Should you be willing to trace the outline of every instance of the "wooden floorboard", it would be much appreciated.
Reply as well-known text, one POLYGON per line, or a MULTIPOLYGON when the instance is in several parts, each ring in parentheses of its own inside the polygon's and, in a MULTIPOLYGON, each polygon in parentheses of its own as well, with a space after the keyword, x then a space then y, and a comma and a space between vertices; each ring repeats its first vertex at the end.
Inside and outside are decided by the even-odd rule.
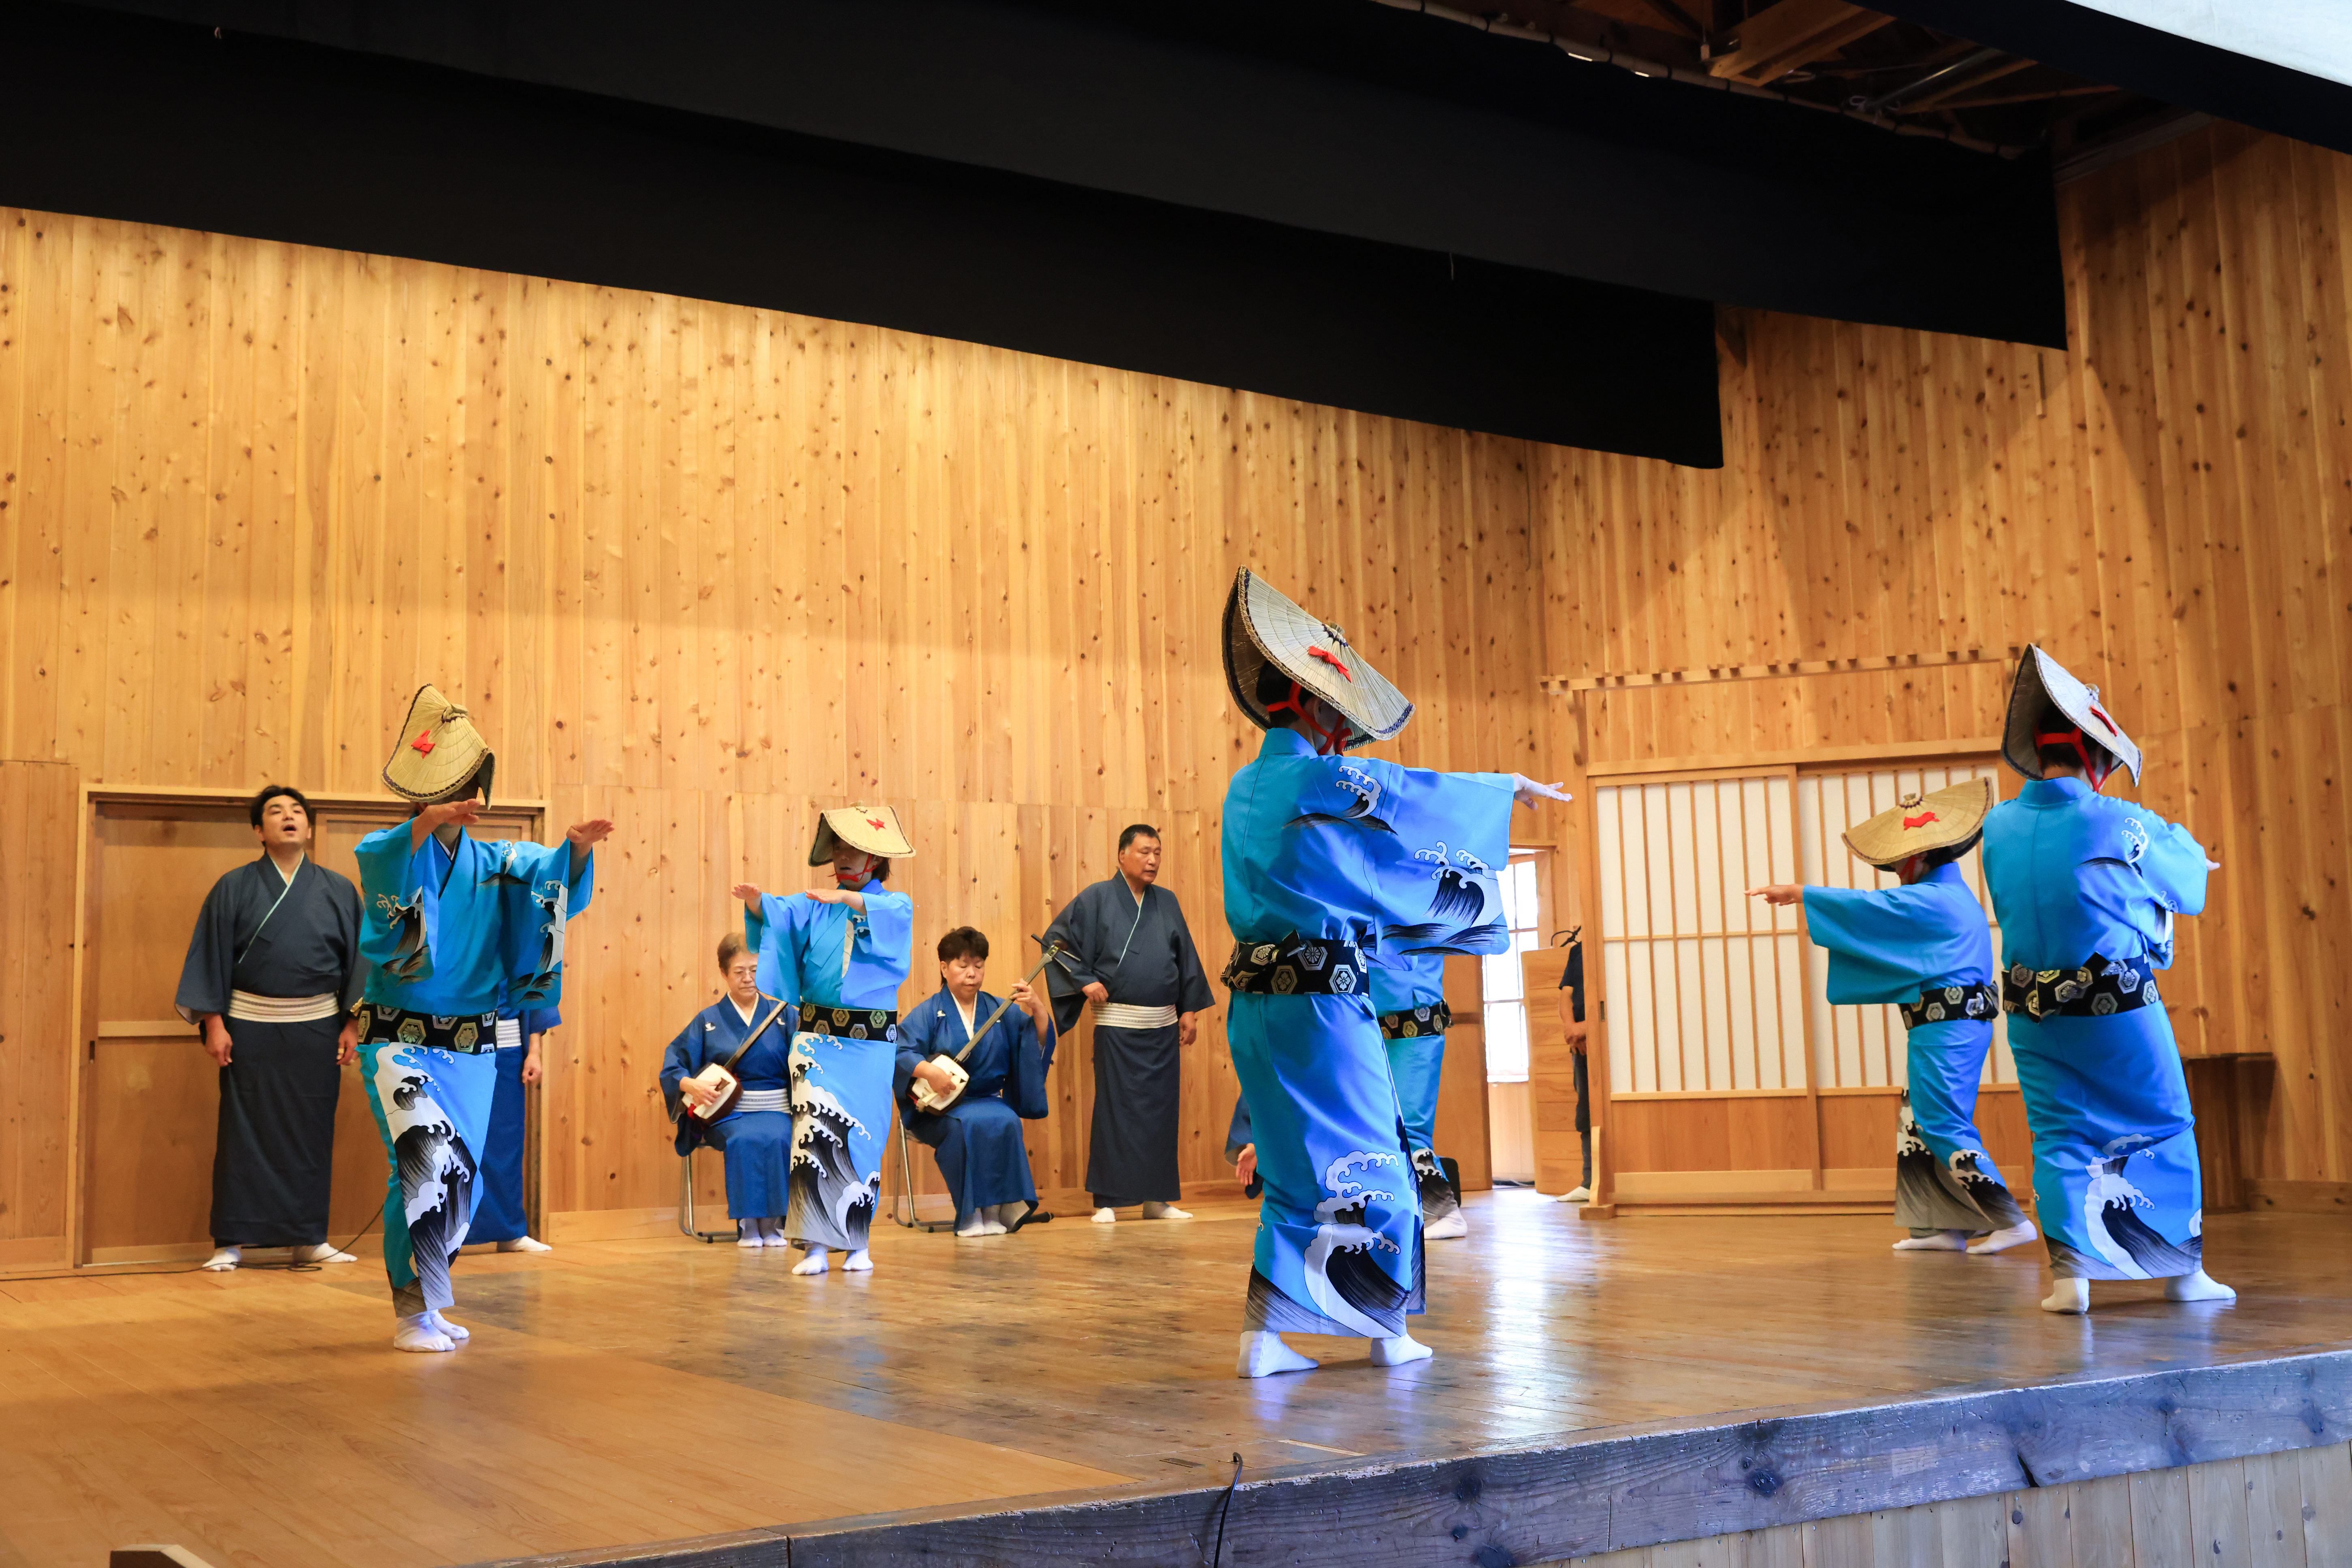
MULTIPOLYGON (((1086 1508, 1192 1510, 1244 1462, 1238 1525, 1261 1549, 1276 1519, 1258 1481, 1371 1468, 1421 1497, 1436 1477, 1486 1476, 1490 1500, 1446 1505, 1493 1525, 1517 1451, 1538 1470, 1564 1436, 1698 1429, 1727 1412, 1831 1411, 1927 1394, 2178 1373, 2352 1343, 2352 1223, 2293 1213, 2213 1216, 2206 1237, 2211 1269, 2244 1293, 2234 1308, 2168 1306, 2151 1284, 2097 1286, 2088 1321, 2042 1315, 2040 1256, 1893 1255, 1885 1222, 1862 1217, 1641 1218, 1583 1226, 1567 1206, 1509 1192, 1471 1202, 1472 1237, 1431 1247, 1430 1363, 1381 1372, 1358 1342, 1298 1340, 1328 1363, 1318 1373, 1244 1384, 1230 1373, 1255 1219, 1243 1205, 1202 1203, 1198 1220, 1092 1226, 1081 1215, 988 1242, 885 1230, 871 1277, 791 1278, 792 1255, 662 1239, 576 1244, 547 1255, 470 1255, 459 1265, 459 1310, 477 1339, 452 1357, 394 1355, 382 1278, 372 1263, 309 1272, 0 1279, 0 1563, 84 1562, 129 1541, 176 1541, 219 1564, 430 1564, 507 1559, 702 1537, 708 1562, 793 1561, 876 1561, 830 1521, 902 1510, 942 1524, 1012 1499, 1078 1498, 1086 1508)), ((1595 1542, 1540 1537, 1553 1556, 1598 1549, 1595 1542)), ((2022 1419, 2009 1406, 1981 1405, 1971 1421, 2022 1419)), ((1766 1449, 1710 1448, 1732 1466, 1766 1449)))

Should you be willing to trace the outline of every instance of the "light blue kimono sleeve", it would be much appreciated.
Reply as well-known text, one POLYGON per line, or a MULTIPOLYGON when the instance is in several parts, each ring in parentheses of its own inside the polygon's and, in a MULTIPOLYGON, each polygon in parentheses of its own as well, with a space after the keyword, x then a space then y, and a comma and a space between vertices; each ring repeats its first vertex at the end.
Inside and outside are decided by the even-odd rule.
POLYGON ((1803 894, 1807 930, 1813 943, 1828 950, 1827 998, 1833 1005, 1914 1001, 1922 986, 1958 967, 1967 956, 1952 928, 1948 901, 1922 888, 1909 886, 1881 889, 1849 889, 1808 886, 1803 894))
POLYGON ((1483 954, 1507 951, 1510 938, 1498 877, 1507 862, 1515 783, 1510 775, 1411 769, 1379 760, 1330 759, 1320 777, 1299 795, 1301 819, 1348 824, 1357 827, 1380 919, 1379 948, 1382 954, 1483 954))
POLYGON ((2183 826, 2157 819, 2155 825, 2137 867, 2158 901, 2170 913, 2196 916, 2205 906, 2210 870, 2206 850, 2183 826))
POLYGON ((862 913, 853 907, 849 910, 855 932, 851 960, 889 978, 894 984, 904 982, 910 971, 913 902, 909 896, 891 890, 878 883, 869 882, 862 891, 865 908, 862 913))
POLYGON ((758 989, 797 1008, 802 999, 802 974, 806 936, 803 916, 816 908, 813 901, 797 893, 787 897, 763 895, 758 915, 746 914, 746 944, 759 954, 758 989))
POLYGON ((355 852, 362 874, 361 956, 390 979, 404 985, 429 980, 433 975, 432 954, 437 932, 437 902, 425 879, 425 855, 411 847, 411 825, 404 821, 370 833, 358 843, 355 852))
POLYGON ((525 842, 499 843, 494 851, 501 862, 496 877, 500 921, 499 943, 509 997, 517 1006, 553 1005, 560 1001, 566 928, 593 898, 594 857, 592 850, 574 870, 570 842, 563 840, 551 847, 525 842))

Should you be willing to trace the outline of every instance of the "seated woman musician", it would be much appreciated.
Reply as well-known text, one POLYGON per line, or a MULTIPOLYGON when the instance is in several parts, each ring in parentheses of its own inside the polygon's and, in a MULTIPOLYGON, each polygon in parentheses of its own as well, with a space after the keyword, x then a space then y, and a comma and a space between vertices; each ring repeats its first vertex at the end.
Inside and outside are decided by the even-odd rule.
POLYGON ((757 988, 758 956, 731 931, 718 944, 718 962, 728 994, 694 1016, 667 1049, 660 1075, 661 1087, 678 1130, 675 1147, 682 1157, 705 1141, 723 1152, 728 1213, 739 1224, 739 1247, 787 1247, 782 1231, 793 1125, 788 1102, 789 1038, 774 999, 764 997, 757 988), (732 1110, 708 1123, 690 1112, 723 1098, 724 1089, 696 1077, 710 1066, 729 1064, 743 1092, 732 1110))
POLYGON ((956 1205, 956 1235, 966 1238, 1007 1234, 1028 1221, 1036 1207, 1036 1193, 1022 1135, 1022 1121, 1043 1118, 1049 1109, 1044 1080, 1057 1041, 1045 994, 1017 979, 1012 988, 1012 1006, 974 1042, 972 1034, 997 1012, 1003 1000, 982 990, 990 947, 985 934, 966 925, 948 931, 937 944, 942 988, 903 1016, 898 1027, 895 1091, 908 1134, 933 1149, 956 1205), (941 1112, 919 1109, 913 1092, 919 1081, 936 1093, 951 1092, 955 1078, 937 1058, 957 1058, 970 1079, 941 1112))

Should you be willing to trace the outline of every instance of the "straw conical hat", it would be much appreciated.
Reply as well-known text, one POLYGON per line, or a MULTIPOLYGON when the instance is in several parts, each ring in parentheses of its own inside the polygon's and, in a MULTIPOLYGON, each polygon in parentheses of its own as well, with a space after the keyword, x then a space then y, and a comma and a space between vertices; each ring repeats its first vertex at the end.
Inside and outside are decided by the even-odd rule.
POLYGON ((1985 817, 1994 803, 1995 790, 1991 780, 1979 778, 1946 787, 1923 796, 1916 792, 1903 795, 1897 805, 1848 829, 1843 836, 1852 852, 1879 868, 1892 867, 1913 856, 1954 847, 1965 851, 1980 836, 1985 817))
POLYGON ((2096 687, 2084 684, 2038 646, 2027 646, 2015 676, 2004 729, 2003 755, 2012 768, 2026 778, 2039 780, 2044 775, 2035 740, 2035 724, 2048 707, 2054 707, 2083 731, 2085 739, 2113 753, 2137 782, 2141 774, 2142 752, 2105 710, 2096 687))
POLYGON ((1262 730, 1278 728, 1255 694, 1258 672, 1269 663, 1343 716, 1349 728, 1342 751, 1392 738, 1405 727, 1414 711, 1413 704, 1351 647, 1339 626, 1325 623, 1245 568, 1237 574, 1223 616, 1223 653, 1230 690, 1238 705, 1262 730))
POLYGON ((808 863, 813 866, 830 863, 836 841, 866 853, 886 858, 910 857, 914 851, 893 808, 855 805, 822 811, 808 863))
POLYGON ((485 805, 488 805, 495 759, 482 735, 472 726, 467 709, 450 701, 429 683, 417 691, 381 776, 392 790, 411 802, 426 805, 438 804, 479 792, 485 805))

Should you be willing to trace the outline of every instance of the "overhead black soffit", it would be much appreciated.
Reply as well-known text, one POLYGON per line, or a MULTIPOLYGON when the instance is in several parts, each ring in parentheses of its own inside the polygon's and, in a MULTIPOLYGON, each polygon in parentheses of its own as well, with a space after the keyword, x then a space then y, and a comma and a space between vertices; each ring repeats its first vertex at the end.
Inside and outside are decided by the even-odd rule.
MULTIPOLYGON (((2352 87, 2063 0, 1873 0, 1873 8, 2169 102, 2344 153, 2352 153, 2352 87)), ((2234 0, 2252 6, 2264 0, 2234 0)))

